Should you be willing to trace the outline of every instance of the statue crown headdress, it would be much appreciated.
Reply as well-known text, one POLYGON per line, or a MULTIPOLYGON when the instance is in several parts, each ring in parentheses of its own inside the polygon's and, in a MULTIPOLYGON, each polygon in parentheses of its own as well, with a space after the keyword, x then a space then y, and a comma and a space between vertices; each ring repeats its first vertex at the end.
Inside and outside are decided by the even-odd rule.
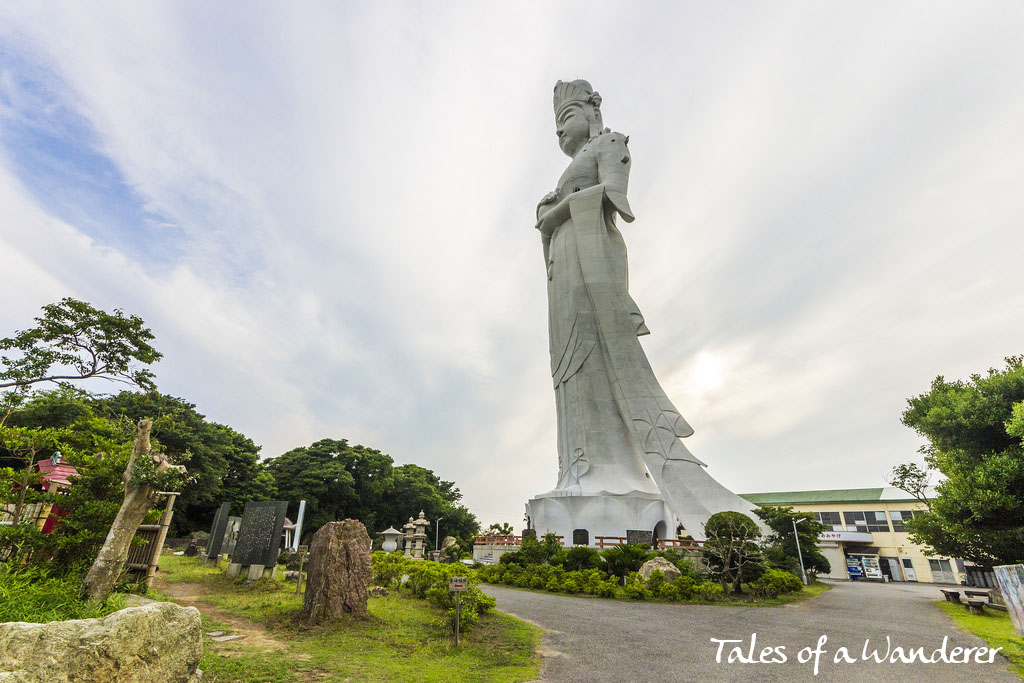
POLYGON ((599 109, 601 102, 601 96, 595 91, 587 80, 577 80, 566 82, 559 80, 554 87, 553 105, 556 116, 562 108, 571 103, 576 102, 591 104, 595 110, 599 109))

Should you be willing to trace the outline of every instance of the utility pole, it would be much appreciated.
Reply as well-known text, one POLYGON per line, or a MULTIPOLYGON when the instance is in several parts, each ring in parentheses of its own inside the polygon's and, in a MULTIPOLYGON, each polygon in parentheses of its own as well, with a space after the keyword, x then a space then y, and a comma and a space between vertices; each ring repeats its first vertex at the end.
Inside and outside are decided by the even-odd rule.
POLYGON ((800 546, 798 534, 796 525, 797 521, 803 522, 809 518, 801 518, 798 520, 795 518, 791 519, 793 526, 794 534, 794 538, 798 552, 803 584, 807 587, 808 582, 802 558, 802 552, 800 546))

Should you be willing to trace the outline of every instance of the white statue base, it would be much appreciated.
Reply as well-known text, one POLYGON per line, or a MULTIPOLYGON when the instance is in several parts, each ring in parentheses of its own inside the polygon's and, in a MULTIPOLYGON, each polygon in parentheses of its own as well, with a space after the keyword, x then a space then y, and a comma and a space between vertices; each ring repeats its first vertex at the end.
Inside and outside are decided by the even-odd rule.
POLYGON ((565 547, 573 546, 573 530, 586 529, 589 535, 589 545, 597 546, 597 536, 625 537, 627 530, 640 530, 653 532, 653 538, 676 538, 676 521, 659 494, 639 492, 617 495, 605 493, 588 495, 557 489, 530 499, 526 504, 526 513, 530 521, 530 528, 536 530, 538 538, 549 532, 563 537, 565 547))

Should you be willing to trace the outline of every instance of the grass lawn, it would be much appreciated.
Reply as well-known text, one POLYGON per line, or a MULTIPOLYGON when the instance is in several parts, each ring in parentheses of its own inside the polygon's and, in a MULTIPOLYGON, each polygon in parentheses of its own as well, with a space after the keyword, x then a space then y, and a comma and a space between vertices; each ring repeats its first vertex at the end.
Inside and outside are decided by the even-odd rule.
POLYGON ((293 584, 263 579, 247 586, 225 578, 221 569, 203 567, 195 558, 161 556, 160 587, 177 602, 194 602, 204 612, 204 629, 238 632, 240 623, 250 622, 260 631, 222 645, 204 637, 203 681, 341 681, 346 680, 391 681, 523 681, 537 678, 541 659, 536 652, 542 630, 525 622, 500 613, 484 614, 472 632, 461 635, 458 649, 440 624, 441 612, 424 601, 398 593, 370 599, 368 619, 346 618, 326 626, 308 627, 296 618, 302 604, 293 584))
POLYGON ((973 634, 984 640, 992 647, 1002 647, 1001 653, 1009 659, 1018 675, 1024 678, 1024 639, 1016 635, 1008 613, 987 608, 983 615, 973 615, 964 606, 942 601, 935 601, 936 605, 950 616, 954 623, 963 630, 973 634))

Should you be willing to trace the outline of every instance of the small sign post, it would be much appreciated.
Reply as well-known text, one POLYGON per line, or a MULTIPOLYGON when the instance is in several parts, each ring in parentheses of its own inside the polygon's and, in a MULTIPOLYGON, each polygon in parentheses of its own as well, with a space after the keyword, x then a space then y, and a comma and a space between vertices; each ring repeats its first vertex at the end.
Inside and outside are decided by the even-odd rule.
POLYGON ((454 593, 455 605, 455 620, 454 635, 456 648, 459 643, 459 635, 461 620, 461 592, 467 591, 468 585, 468 577, 450 577, 449 584, 449 592, 454 593))
POLYGON ((296 547, 299 555, 300 561, 297 580, 296 595, 299 595, 301 590, 303 574, 303 567, 308 551, 308 545, 300 545, 296 547))

